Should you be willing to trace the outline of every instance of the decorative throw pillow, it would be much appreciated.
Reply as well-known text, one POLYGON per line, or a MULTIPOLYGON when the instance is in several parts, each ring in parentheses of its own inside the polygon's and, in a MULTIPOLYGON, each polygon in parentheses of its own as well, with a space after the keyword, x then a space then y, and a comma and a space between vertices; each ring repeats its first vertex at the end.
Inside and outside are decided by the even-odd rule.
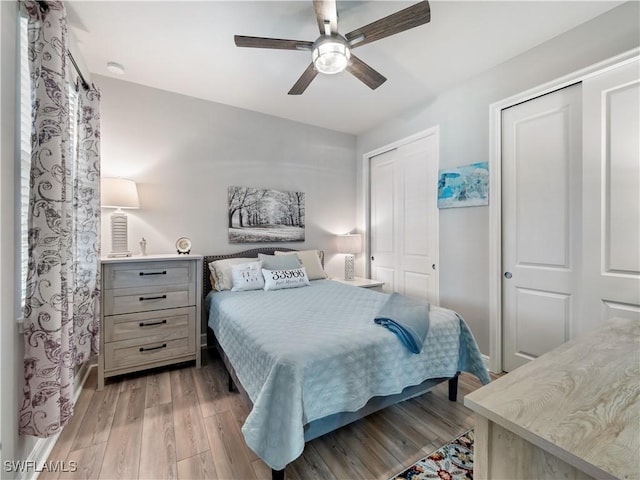
POLYGON ((320 255, 318 250, 306 250, 304 251, 293 251, 291 252, 275 251, 275 255, 296 255, 299 259, 305 269, 310 280, 321 279, 328 278, 322 266, 320 259, 320 255))
POLYGON ((274 270, 262 269, 265 283, 264 288, 265 291, 272 290, 284 289, 301 287, 310 285, 306 272, 304 267, 295 269, 279 270, 274 270))
POLYGON ((230 290, 233 285, 233 281, 231 269, 231 266, 234 265, 251 262, 255 262, 256 258, 230 258, 226 259, 218 260, 209 263, 209 269, 215 280, 215 290, 217 291, 230 290))
POLYGON ((297 269, 303 266, 297 256, 279 256, 262 254, 258 254, 258 258, 262 261, 262 268, 270 270, 274 270, 297 269))
POLYGON ((256 262, 244 263, 231 266, 233 283, 231 291, 241 291, 262 289, 264 286, 264 278, 262 272, 262 268, 261 261, 254 261, 256 262))

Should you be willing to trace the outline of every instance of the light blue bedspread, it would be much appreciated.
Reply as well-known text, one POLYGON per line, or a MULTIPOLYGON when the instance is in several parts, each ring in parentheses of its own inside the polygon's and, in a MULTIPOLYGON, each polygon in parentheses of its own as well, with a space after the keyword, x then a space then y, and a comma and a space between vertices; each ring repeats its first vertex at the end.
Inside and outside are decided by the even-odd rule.
POLYGON ((417 354, 421 352, 429 327, 429 304, 416 301, 397 293, 392 293, 386 302, 374 318, 375 323, 386 328, 395 334, 406 348, 412 353, 417 354))
POLYGON ((307 287, 275 291, 215 292, 208 296, 209 324, 234 367, 239 380, 253 402, 253 407, 242 429, 247 445, 273 469, 280 470, 299 456, 304 448, 304 424, 340 411, 357 411, 372 397, 399 393, 407 386, 416 385, 429 378, 451 377, 458 371, 466 371, 475 375, 484 383, 489 383, 489 378, 476 343, 465 322, 453 311, 431 305, 429 331, 420 354, 412 354, 401 344, 393 333, 376 325, 372 320, 390 295, 326 280, 315 280, 307 287))

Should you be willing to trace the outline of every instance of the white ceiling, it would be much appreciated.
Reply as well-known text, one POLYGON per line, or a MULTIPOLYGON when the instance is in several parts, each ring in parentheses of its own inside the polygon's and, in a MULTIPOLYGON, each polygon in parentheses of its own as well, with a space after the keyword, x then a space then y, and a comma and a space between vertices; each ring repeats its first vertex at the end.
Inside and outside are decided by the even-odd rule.
MULTIPOLYGON (((289 96, 287 92, 310 63, 310 52, 240 48, 234 45, 233 34, 313 41, 319 34, 311 0, 281 1, 256 1, 73 1, 67 3, 69 22, 87 66, 92 73, 114 76, 106 70, 106 63, 112 61, 122 64, 127 71, 119 79, 353 134, 361 133, 413 106, 427 101, 446 89, 495 66, 622 3, 618 1, 500 1, 430 1, 432 22, 364 46, 355 51, 358 57, 388 78, 375 92, 346 72, 333 76, 318 75, 302 96, 289 96)), ((412 1, 368 1, 338 0, 339 32, 343 34, 416 3, 412 1)))

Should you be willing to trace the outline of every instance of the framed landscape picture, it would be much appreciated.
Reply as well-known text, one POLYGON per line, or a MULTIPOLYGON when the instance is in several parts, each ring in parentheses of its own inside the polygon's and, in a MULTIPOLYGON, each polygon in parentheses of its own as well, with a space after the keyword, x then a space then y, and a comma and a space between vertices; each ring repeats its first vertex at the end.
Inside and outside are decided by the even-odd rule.
POLYGON ((487 162, 481 162, 450 169, 443 169, 439 171, 438 190, 438 208, 446 208, 488 205, 489 197, 489 174, 487 162))
POLYGON ((228 233, 229 243, 290 242, 303 242, 305 238, 305 194, 301 192, 295 192, 232 186, 228 188, 228 233))

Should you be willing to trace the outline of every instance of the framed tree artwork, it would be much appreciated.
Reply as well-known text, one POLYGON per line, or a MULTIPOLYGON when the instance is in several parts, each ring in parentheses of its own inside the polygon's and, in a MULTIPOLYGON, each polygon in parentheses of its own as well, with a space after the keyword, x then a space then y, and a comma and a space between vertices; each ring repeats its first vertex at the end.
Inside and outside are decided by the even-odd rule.
POLYGON ((305 240, 305 194, 301 192, 281 191, 270 189, 230 186, 228 190, 228 233, 229 243, 296 242, 301 242, 305 240))

